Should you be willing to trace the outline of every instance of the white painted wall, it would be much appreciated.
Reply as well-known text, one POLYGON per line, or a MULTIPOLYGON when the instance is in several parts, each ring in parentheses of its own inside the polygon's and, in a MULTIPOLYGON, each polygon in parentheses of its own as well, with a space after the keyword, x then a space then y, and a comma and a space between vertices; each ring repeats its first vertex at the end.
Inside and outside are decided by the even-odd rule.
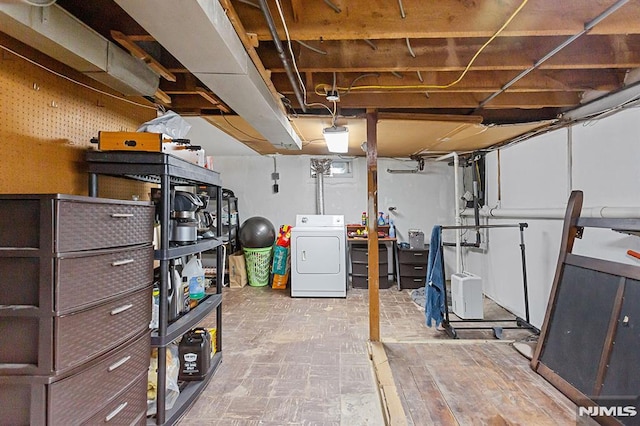
MULTIPOLYGON (((573 182, 573 188, 584 191, 584 208, 601 206, 616 207, 636 207, 640 213, 639 169, 640 153, 640 108, 621 112, 604 119, 574 126, 571 130, 573 143, 569 144, 569 129, 563 129, 540 136, 500 151, 501 199, 498 203, 498 152, 487 155, 487 203, 490 207, 543 209, 565 207, 570 192, 569 181, 573 182), (570 144, 573 168, 569 168, 569 150, 570 144)), ((467 270, 482 276, 485 293, 502 305, 524 316, 522 281, 518 230, 489 230, 486 245, 482 250, 465 250, 465 265, 467 270)), ((529 287, 531 322, 539 328, 542 324, 558 258, 562 225, 562 220, 519 219, 485 220, 485 224, 526 222, 530 225, 525 231, 526 256, 529 287)), ((640 250, 640 238, 604 230, 587 229, 584 238, 576 241, 573 252, 624 263, 639 264, 636 260, 625 254, 627 249, 640 250)))
MULTIPOLYGON (((295 214, 316 214, 316 180, 310 176, 310 160, 315 157, 303 155, 297 156, 279 155, 274 157, 260 156, 226 156, 215 159, 215 169, 221 173, 224 187, 233 190, 239 199, 241 222, 252 216, 262 216, 267 218, 277 227, 283 224, 295 224, 295 214), (274 158, 279 176, 279 193, 273 194, 271 174, 274 170, 274 158)), ((388 214, 388 207, 394 206, 398 209, 389 216, 395 223, 399 240, 407 240, 407 229, 423 229, 427 240, 434 224, 453 221, 453 179, 452 168, 443 163, 428 164, 424 172, 413 174, 389 174, 386 169, 410 169, 416 162, 407 163, 401 160, 380 159, 378 163, 378 209, 388 214)), ((367 193, 366 158, 357 156, 354 160, 353 178, 324 178, 325 214, 343 214, 347 223, 360 223, 362 212, 367 210, 367 193)))
MULTIPOLYGON (((564 209, 571 189, 582 189, 585 195, 584 206, 633 207, 640 209, 640 140, 640 109, 630 109, 600 120, 574 126, 571 131, 572 147, 569 154, 569 129, 561 129, 500 150, 500 179, 498 179, 498 152, 489 153, 486 158, 486 198, 488 206, 515 209, 564 209), (569 168, 569 156, 574 167, 569 168), (501 191, 498 201, 498 183, 501 191)), ((315 213, 315 180, 309 177, 309 156, 276 156, 277 168, 280 175, 280 193, 271 193, 273 158, 256 155, 253 151, 230 155, 218 155, 213 145, 214 167, 221 172, 224 186, 233 190, 239 198, 241 220, 254 216, 265 216, 276 226, 294 223, 296 213, 315 213)), ((387 169, 413 168, 416 163, 393 159, 380 159, 378 163, 379 209, 386 212, 389 206, 397 206, 397 213, 391 216, 397 225, 399 239, 407 241, 407 229, 417 228, 423 230, 428 241, 433 224, 453 224, 453 169, 444 163, 426 163, 425 171, 418 174, 388 174, 387 169)), ((486 294, 517 314, 524 315, 519 232, 515 229, 494 229, 483 233, 483 246, 479 249, 465 249, 463 255, 465 269, 482 277, 486 294)), ((529 223, 524 235, 529 289, 531 323, 541 327, 558 257, 562 220, 522 219, 483 219, 481 223, 529 223)), ((366 159, 360 157, 355 159, 354 177, 350 179, 325 179, 325 214, 344 214, 347 223, 359 222, 367 202, 366 175, 366 159)), ((589 230, 583 239, 576 242, 573 252, 626 263, 639 263, 625 254, 627 249, 640 250, 640 238, 606 231, 589 230)), ((446 274, 453 272, 453 249, 446 248, 446 274)), ((462 239, 474 241, 475 235, 469 231, 462 239)), ((455 235, 444 233, 444 240, 453 241, 455 235)), ((473 219, 466 216, 464 222, 472 225, 473 219)))

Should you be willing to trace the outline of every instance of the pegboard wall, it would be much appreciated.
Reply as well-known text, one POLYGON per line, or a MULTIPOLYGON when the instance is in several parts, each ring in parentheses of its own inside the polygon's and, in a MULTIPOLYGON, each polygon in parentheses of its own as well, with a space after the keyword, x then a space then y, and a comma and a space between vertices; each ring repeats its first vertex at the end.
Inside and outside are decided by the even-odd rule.
MULTIPOLYGON (((50 72, 0 47, 0 193, 59 193, 88 195, 88 179, 84 158, 85 151, 97 147, 89 142, 92 137, 97 137, 99 131, 134 131, 144 122, 156 117, 155 108, 134 103, 126 99, 120 99, 88 88, 50 72)), ((100 177, 100 197, 130 199, 133 194, 142 199, 149 199, 149 185, 123 179, 100 177)))

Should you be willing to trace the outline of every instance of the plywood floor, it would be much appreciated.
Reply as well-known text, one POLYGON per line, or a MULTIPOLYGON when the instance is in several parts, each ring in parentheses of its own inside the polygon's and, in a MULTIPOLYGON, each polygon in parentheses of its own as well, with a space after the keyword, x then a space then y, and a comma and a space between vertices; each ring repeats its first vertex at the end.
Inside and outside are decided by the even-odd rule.
MULTIPOLYGON (((223 289, 223 361, 208 387, 181 421, 181 425, 384 425, 372 368, 367 351, 368 327, 367 290, 350 289, 346 299, 312 299, 290 298, 287 291, 274 291, 269 288, 246 287, 241 289, 223 289)), ((491 332, 465 332, 481 340, 451 340, 443 332, 424 326, 424 314, 411 300, 408 289, 400 292, 394 288, 381 291, 381 332, 400 397, 409 425, 575 425, 575 405, 529 368, 528 361, 507 343, 495 341, 491 332)), ((209 318, 207 326, 215 326, 214 318, 209 318)))

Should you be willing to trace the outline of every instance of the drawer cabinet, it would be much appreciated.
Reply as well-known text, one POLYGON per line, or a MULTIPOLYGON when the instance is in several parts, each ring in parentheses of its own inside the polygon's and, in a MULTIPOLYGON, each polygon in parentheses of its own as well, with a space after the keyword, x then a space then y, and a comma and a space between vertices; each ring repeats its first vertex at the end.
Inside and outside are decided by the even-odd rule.
POLYGON ((2 196, 0 206, 0 247, 36 249, 52 253, 74 252, 111 247, 121 247, 152 242, 154 213, 154 206, 149 203, 109 200, 58 194, 46 195, 2 196))
POLYGON ((398 248, 399 279, 400 289, 414 289, 425 286, 429 253, 429 249, 427 245, 422 249, 418 249, 398 248))
POLYGON ((76 419, 86 419, 92 416, 97 410, 90 407, 103 407, 113 398, 134 382, 137 377, 149 367, 149 348, 150 335, 146 333, 131 344, 126 345, 101 361, 79 373, 54 383, 48 386, 49 398, 51 402, 50 415, 54 423, 65 424, 71 424, 76 419))
MULTIPOLYGON (((368 288, 368 271, 369 267, 368 262, 368 248, 366 242, 362 243, 350 243, 351 273, 352 288, 368 288)), ((384 245, 379 245, 378 259, 378 266, 379 288, 384 289, 388 288, 392 285, 388 278, 388 267, 387 250, 384 245)))
POLYGON ((108 424, 143 424, 146 419, 146 399, 140 396, 146 394, 150 338, 149 333, 142 333, 130 342, 98 360, 88 367, 74 374, 60 378, 55 376, 0 376, 0 406, 4 407, 0 415, 0 424, 33 425, 63 425, 96 424, 105 423, 104 419, 111 414, 113 420, 108 424), (123 402, 129 410, 123 413, 124 409, 114 413, 123 402), (137 418, 141 418, 142 423, 131 423, 137 418))
POLYGON ((63 370, 77 365, 126 341, 141 331, 148 329, 151 318, 151 294, 146 288, 135 293, 86 311, 56 317, 54 331, 55 341, 54 348, 55 358, 54 365, 56 370, 63 370))
POLYGON ((110 299, 116 298, 126 293, 146 287, 151 284, 150 279, 153 273, 153 249, 150 244, 126 249, 119 248, 64 254, 59 257, 46 256, 40 257, 0 257, 0 274, 5 280, 2 285, 4 291, 0 292, 0 306, 28 306, 59 315, 95 305, 110 299))
POLYGON ((119 395, 104 408, 90 419, 82 423, 82 425, 99 425, 103 424, 114 425, 131 425, 142 426, 147 425, 147 402, 138 398, 141 392, 146 393, 148 379, 147 374, 143 374, 127 389, 123 393, 119 395))
POLYGON ((152 240, 155 209, 151 203, 104 199, 57 194, 0 195, 0 336, 0 424, 64 425, 101 423, 108 417, 112 423, 144 424, 146 409, 146 384, 150 350, 150 330, 153 276, 153 253, 152 240))

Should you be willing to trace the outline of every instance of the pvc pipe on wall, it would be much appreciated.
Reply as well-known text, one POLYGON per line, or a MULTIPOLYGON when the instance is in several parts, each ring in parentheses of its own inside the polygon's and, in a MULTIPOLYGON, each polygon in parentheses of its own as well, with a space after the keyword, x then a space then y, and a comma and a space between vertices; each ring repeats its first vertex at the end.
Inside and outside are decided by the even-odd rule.
MULTIPOLYGON (((441 161, 452 157, 454 161, 454 205, 455 225, 459 226, 462 224, 460 206, 460 192, 458 172, 459 170, 459 155, 455 152, 441 156, 435 159, 435 161, 441 161)), ((456 245, 456 273, 462 273, 461 250, 461 231, 456 229, 456 235, 455 239, 456 245)))
MULTIPOLYGON (((562 220, 564 217, 566 209, 562 208, 534 209, 520 209, 516 208, 510 209, 484 207, 480 211, 480 215, 484 217, 495 218, 543 219, 562 220)), ((617 207, 600 206, 596 207, 583 207, 582 211, 580 216, 590 218, 640 218, 640 207, 617 207)), ((471 216, 473 212, 467 212, 464 216, 471 216)))

